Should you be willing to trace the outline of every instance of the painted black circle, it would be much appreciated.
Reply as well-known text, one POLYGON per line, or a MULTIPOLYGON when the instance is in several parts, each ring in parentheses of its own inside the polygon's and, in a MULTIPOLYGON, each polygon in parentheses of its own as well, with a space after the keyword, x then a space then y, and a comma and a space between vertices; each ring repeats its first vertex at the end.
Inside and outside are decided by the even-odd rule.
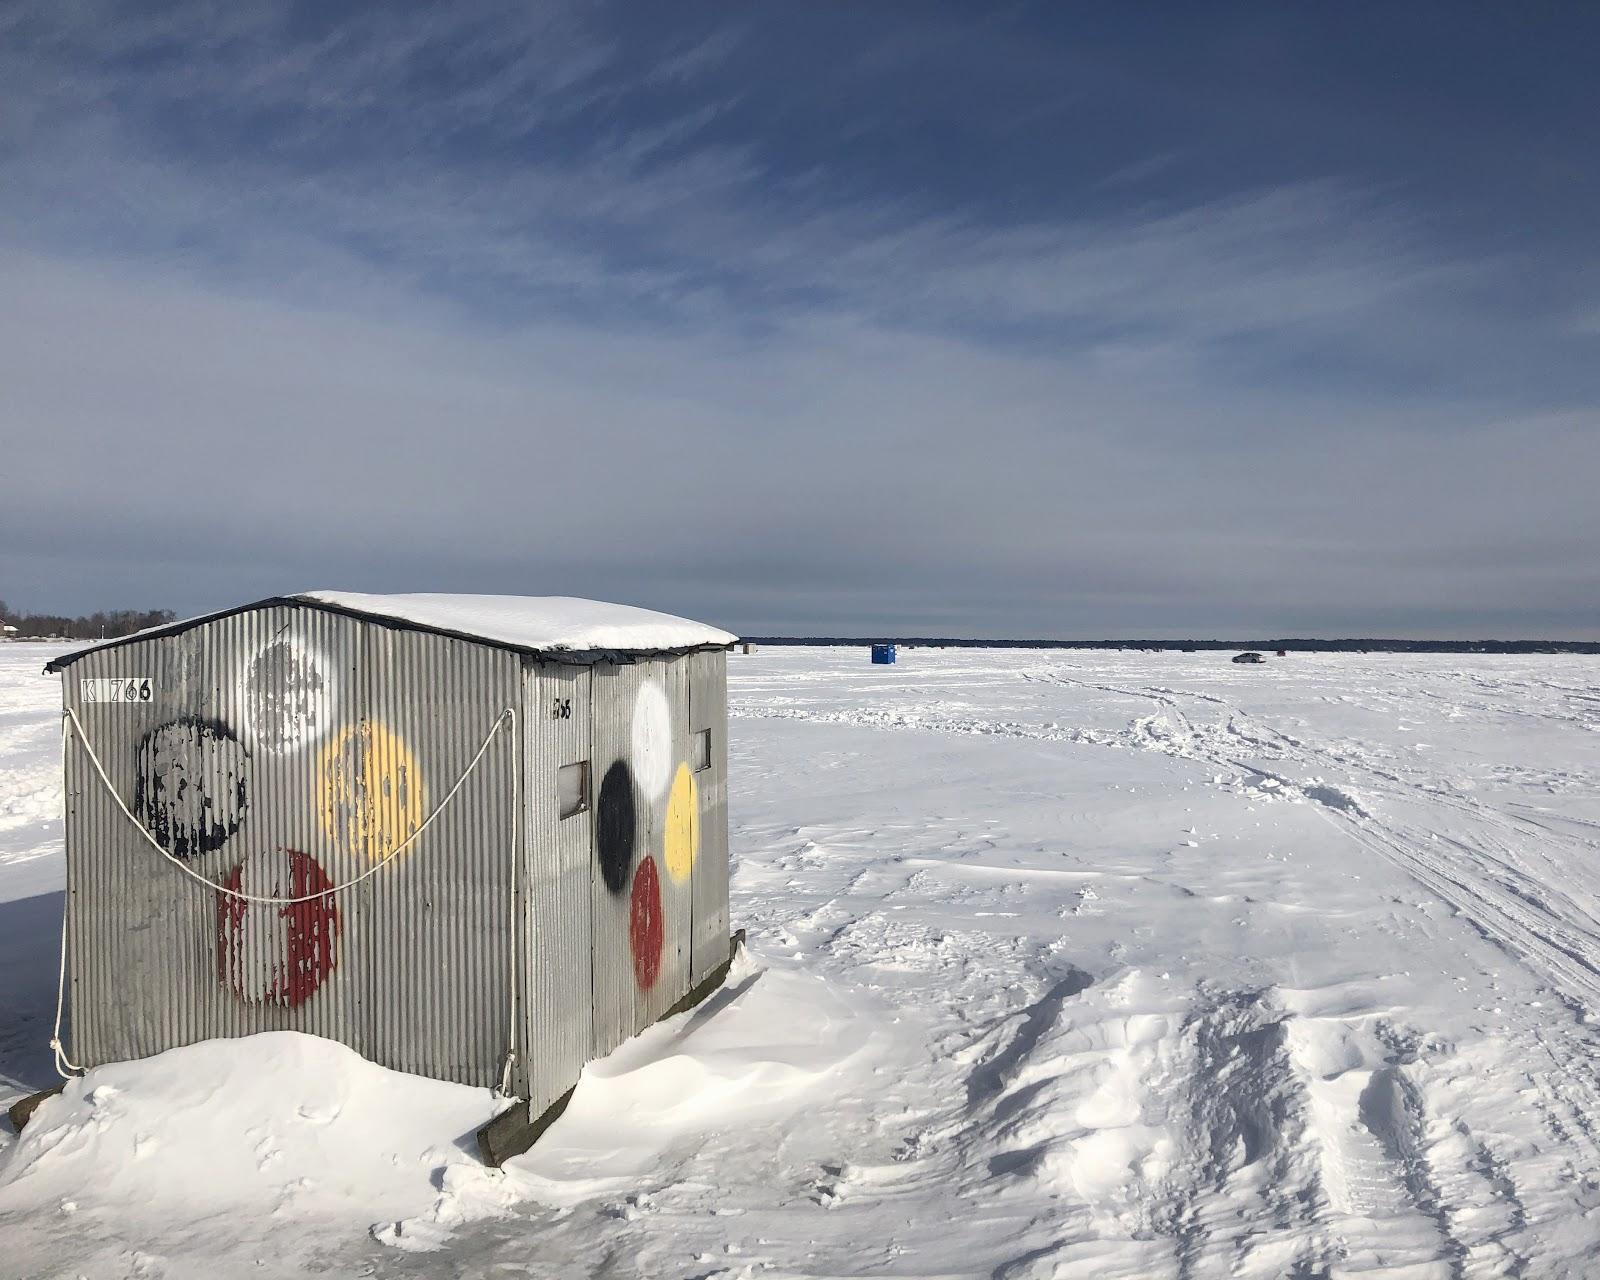
POLYGON ((636 842, 636 813, 633 776, 626 762, 619 760, 611 765, 602 780, 596 807, 596 848, 602 876, 609 891, 619 895, 627 888, 636 842))
POLYGON ((154 728, 142 739, 137 754, 133 812, 159 843, 177 858, 189 859, 221 848, 238 829, 249 803, 250 754, 224 724, 186 717, 154 728))

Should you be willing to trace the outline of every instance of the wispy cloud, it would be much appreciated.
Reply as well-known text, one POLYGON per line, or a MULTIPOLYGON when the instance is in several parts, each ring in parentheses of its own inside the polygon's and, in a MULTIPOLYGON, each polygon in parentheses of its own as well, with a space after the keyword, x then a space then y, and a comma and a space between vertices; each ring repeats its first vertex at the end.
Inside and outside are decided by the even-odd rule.
MULTIPOLYGON (((1562 298, 1524 308, 1514 347, 1543 377, 1503 378, 1507 312, 1488 303, 1519 265, 1506 251, 1467 253, 1436 234, 1437 217, 1401 187, 1347 173, 1172 190, 1171 150, 1149 149, 1021 207, 976 180, 878 183, 864 137, 910 137, 887 98, 865 134, 798 87, 761 16, 653 25, 587 5, 376 7, 349 18, 243 6, 140 10, 39 4, 9 10, 0 51, 9 104, 1 131, 0 262, 13 302, 0 317, 1 418, 18 493, 5 509, 7 570, 47 602, 208 604, 329 576, 368 585, 609 593, 714 613, 740 628, 878 626, 914 616, 970 633, 1359 625, 1364 616, 1455 628, 1489 605, 1566 629, 1593 626, 1596 577, 1584 550, 1600 533, 1585 486, 1600 469, 1581 361, 1541 334, 1584 343, 1562 298), (794 131, 826 119, 841 153, 821 161, 794 131), (139 600, 106 594, 140 581, 139 600)), ((912 56, 960 58, 960 39, 855 48, 852 68, 899 68, 912 56)), ((1040 164, 1054 155, 1051 117, 1020 113, 986 125, 1037 131, 1040 164)))

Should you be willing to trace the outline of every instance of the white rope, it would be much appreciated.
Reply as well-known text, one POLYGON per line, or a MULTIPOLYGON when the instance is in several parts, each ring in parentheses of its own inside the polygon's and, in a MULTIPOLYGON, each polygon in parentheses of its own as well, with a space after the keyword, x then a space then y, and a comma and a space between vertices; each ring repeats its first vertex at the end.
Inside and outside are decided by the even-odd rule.
MULTIPOLYGON (((61 1037, 61 1029, 64 1011, 67 963, 68 913, 68 891, 64 891, 60 941, 60 958, 58 976, 58 995, 53 1032, 50 1042, 57 1072, 64 1079, 70 1079, 74 1072, 81 1073, 83 1068, 72 1062, 66 1053, 61 1037)), ((64 717, 61 739, 61 775, 64 789, 66 785, 68 726, 64 717)))
POLYGON ((513 737, 512 798, 513 809, 512 826, 512 860, 508 875, 509 895, 508 942, 510 976, 509 981, 508 1047, 502 1070, 499 1092, 502 1097, 511 1097, 513 1071, 517 1056, 517 1023, 520 955, 517 943, 517 925, 519 916, 518 879, 522 859, 521 826, 523 814, 521 796, 522 768, 515 749, 517 742, 513 737))
MULTIPOLYGON (((381 870, 422 835, 460 791, 504 725, 515 729, 516 712, 508 707, 500 713, 461 776, 417 829, 372 867, 354 879, 315 894, 286 898, 246 894, 215 882, 193 870, 163 847, 124 803, 95 752, 75 711, 68 706, 64 710, 61 754, 63 782, 65 786, 69 732, 73 730, 105 788, 127 819, 152 847, 187 876, 211 890, 242 901, 281 906, 295 905, 327 898, 352 889, 381 870)), ((510 877, 512 910, 510 1043, 502 1073, 502 1093, 508 1093, 516 1043, 517 961, 515 942, 516 875, 521 853, 517 838, 520 831, 520 770, 513 756, 513 857, 510 877)), ((53 1034, 50 1043, 58 1072, 65 1080, 85 1069, 68 1059, 61 1037, 66 988, 68 912, 64 896, 57 1001, 53 1034)))
POLYGON ((49 1043, 54 1057, 56 1070, 63 1079, 70 1079, 74 1073, 81 1073, 84 1069, 68 1057, 61 1036, 61 1027, 64 1011, 67 964, 67 914, 64 903, 61 932, 60 965, 58 976, 58 997, 53 1032, 49 1043))
POLYGON ((75 712, 69 707, 64 710, 64 717, 75 727, 80 742, 111 797, 135 828, 155 850, 191 879, 218 893, 243 901, 283 906, 302 904, 333 896, 355 887, 381 870, 423 834, 460 790, 491 744, 495 735, 504 724, 515 724, 515 711, 511 708, 504 709, 492 725, 481 746, 455 784, 416 830, 374 865, 353 880, 313 894, 287 898, 248 894, 217 883, 195 871, 160 844, 122 800, 89 742, 87 735, 75 712))

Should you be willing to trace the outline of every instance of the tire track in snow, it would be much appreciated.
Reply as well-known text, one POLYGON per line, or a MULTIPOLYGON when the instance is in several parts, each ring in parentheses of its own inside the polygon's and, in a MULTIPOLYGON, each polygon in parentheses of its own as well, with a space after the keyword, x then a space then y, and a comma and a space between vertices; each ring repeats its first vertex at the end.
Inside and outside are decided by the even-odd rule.
MULTIPOLYGON (((1082 681, 1053 672, 1045 677, 1053 682, 1151 700, 1177 719, 1182 736, 1178 741, 1150 735, 1149 748, 1229 768, 1294 788, 1338 821, 1368 836, 1364 846, 1405 868, 1500 945, 1535 962, 1563 994, 1578 1001, 1581 1013, 1600 1006, 1600 933, 1573 918, 1584 909, 1557 886, 1538 878, 1532 890, 1496 879, 1497 872, 1510 879, 1507 858, 1516 852, 1497 840, 1500 855, 1448 834, 1441 839, 1458 850, 1460 857, 1439 856, 1427 848, 1436 832, 1419 833, 1403 824, 1383 820, 1346 793, 1263 769, 1246 758, 1210 743, 1219 735, 1310 769, 1360 771, 1368 789, 1386 799, 1437 805, 1504 832, 1515 825, 1486 806, 1426 791, 1394 773, 1360 759, 1328 751, 1265 726, 1269 739, 1239 727, 1248 715, 1213 695, 1194 696, 1225 711, 1228 721, 1219 729, 1198 730, 1177 702, 1175 691, 1149 688, 1137 689, 1082 681), (1557 913, 1546 899, 1564 899, 1570 913, 1557 913)), ((1593 853, 1596 844, 1574 836, 1564 840, 1582 852, 1593 853)))
MULTIPOLYGON (((1084 681, 1047 669, 1021 673, 1021 678, 1156 702, 1157 715, 1137 718, 1124 733, 962 716, 941 703, 825 711, 803 707, 738 705, 729 712, 735 718, 774 718, 878 728, 1008 737, 1152 750, 1233 770, 1245 780, 1306 799, 1368 837, 1364 847, 1406 870, 1499 946, 1537 965, 1559 994, 1583 1016, 1600 1005, 1600 933, 1575 919, 1585 908, 1548 879, 1533 876, 1533 885, 1516 884, 1515 852, 1500 841, 1501 857, 1448 835, 1438 851, 1430 831, 1419 836, 1401 824, 1380 820, 1347 791, 1322 782, 1322 771, 1357 771, 1369 792, 1386 799, 1438 805, 1486 825, 1513 829, 1511 821, 1478 802, 1467 802, 1424 788, 1370 762, 1324 749, 1269 729, 1270 740, 1239 727, 1247 715, 1214 695, 1084 681), (1239 745, 1319 771, 1315 779, 1298 778, 1265 768, 1234 749, 1239 745), (1228 717, 1221 726, 1198 727, 1177 701, 1181 695, 1216 707, 1228 717), (1562 900, 1569 910, 1557 913, 1550 900, 1562 900), (1157 720, 1167 718, 1170 731, 1160 731, 1157 720)), ((1571 836, 1561 838, 1583 853, 1600 853, 1600 844, 1571 836)), ((1571 868, 1550 866, 1552 874, 1569 874, 1571 868)))
MULTIPOLYGON (((1493 882, 1493 868, 1506 866, 1491 853, 1450 835, 1441 838, 1462 854, 1456 858, 1435 856, 1436 835, 1379 819, 1364 806, 1329 800, 1312 787, 1279 777, 1319 804, 1319 815, 1344 830, 1374 854, 1397 865, 1450 906, 1481 935, 1516 958, 1535 967, 1583 1024, 1600 1004, 1600 936, 1567 917, 1556 916, 1541 897, 1530 898, 1493 882)), ((1590 1038, 1564 1030, 1548 1030, 1535 1019, 1513 1014, 1512 1021, 1550 1063, 1548 1071, 1529 1073, 1546 1126, 1559 1141, 1582 1148, 1589 1168, 1600 1162, 1600 1055, 1590 1038)), ((1351 758, 1325 752, 1273 730, 1274 743, 1240 734, 1236 727, 1245 714, 1213 695, 1194 696, 1227 712, 1226 732, 1304 765, 1362 768, 1383 797, 1436 804, 1494 826, 1497 812, 1477 802, 1466 802, 1418 789, 1399 776, 1351 758)), ((1192 744, 1204 744, 1208 735, 1197 733, 1170 691, 1093 684, 1050 672, 1046 679, 1154 701, 1177 716, 1192 744)), ((1223 751, 1193 751, 1156 739, 1147 747, 1223 765, 1249 773, 1264 774, 1258 767, 1223 751)), ((1579 852, 1588 851, 1593 842, 1572 839, 1579 852)), ((1571 1176, 1580 1177, 1583 1171, 1573 1166, 1571 1176)))
MULTIPOLYGON (((1542 825, 1424 785, 1359 754, 1323 747, 1265 725, 1217 695, 1158 686, 1129 686, 1068 676, 1056 666, 1018 672, 1020 679, 1156 703, 1156 710, 1120 732, 968 715, 949 702, 823 710, 802 706, 735 705, 730 714, 742 718, 777 718, 888 729, 1021 738, 1155 751, 1230 770, 1264 800, 1276 795, 1313 802, 1319 815, 1377 856, 1397 866, 1446 904, 1484 938, 1537 973, 1582 1023, 1600 1006, 1600 934, 1583 923, 1584 906, 1543 874, 1572 876, 1573 867, 1536 854, 1544 866, 1536 870, 1518 850, 1519 843, 1548 836, 1542 825), (1371 801, 1419 804, 1448 811, 1478 828, 1474 841, 1378 816, 1371 801), (1356 775, 1363 799, 1323 779, 1329 774, 1356 775), (1211 709, 1221 722, 1197 723, 1182 701, 1211 709), (1283 760, 1308 777, 1266 769, 1260 757, 1283 760)), ((1543 1027, 1534 1019, 1512 1013, 1508 1019, 1548 1060, 1548 1071, 1529 1073, 1540 1111, 1552 1135, 1580 1147, 1590 1168, 1600 1166, 1600 1052, 1587 1036, 1543 1027)), ((1555 842, 1593 862, 1600 843, 1557 832, 1555 842)))

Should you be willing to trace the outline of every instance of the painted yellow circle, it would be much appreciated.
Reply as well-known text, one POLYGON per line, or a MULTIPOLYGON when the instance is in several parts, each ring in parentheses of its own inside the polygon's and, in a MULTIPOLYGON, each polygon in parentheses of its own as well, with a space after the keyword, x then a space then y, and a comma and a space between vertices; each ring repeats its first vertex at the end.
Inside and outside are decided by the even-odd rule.
POLYGON ((365 720, 340 732, 322 754, 319 769, 319 798, 324 828, 337 849, 377 861, 389 855, 416 831, 424 815, 424 788, 420 770, 411 752, 399 736, 382 723, 365 720))
POLYGON ((681 883, 688 878, 698 853, 700 834, 698 787, 687 764, 679 764, 668 799, 665 826, 665 862, 668 873, 673 881, 681 883))

